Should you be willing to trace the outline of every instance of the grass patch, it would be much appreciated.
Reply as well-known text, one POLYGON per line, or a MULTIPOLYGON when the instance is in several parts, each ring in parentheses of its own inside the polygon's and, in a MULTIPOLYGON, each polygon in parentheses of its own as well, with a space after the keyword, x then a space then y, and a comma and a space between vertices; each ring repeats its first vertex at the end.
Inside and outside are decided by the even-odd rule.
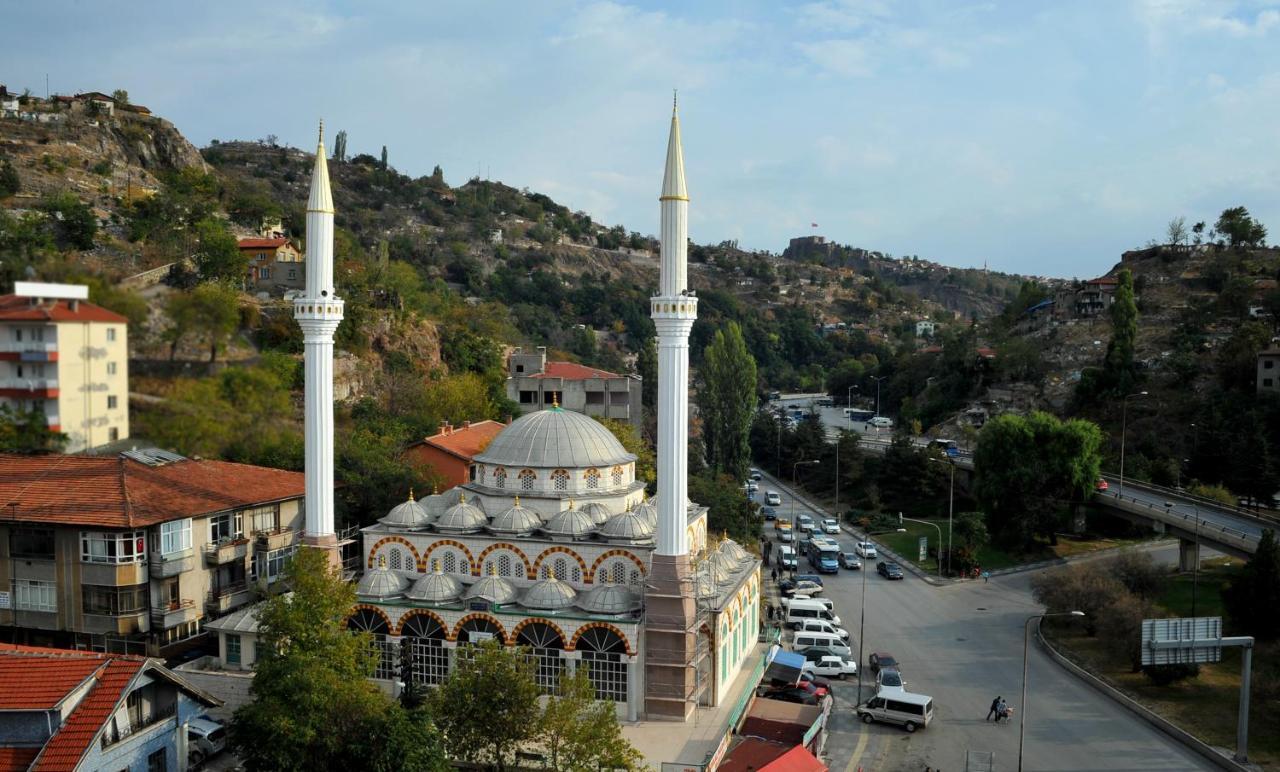
POLYGON ((1195 616, 1223 616, 1225 612, 1221 597, 1221 589, 1240 571, 1241 561, 1229 558, 1223 558, 1204 562, 1195 582, 1191 573, 1173 575, 1164 591, 1157 599, 1157 604, 1167 611, 1170 617, 1192 617, 1193 585, 1198 582, 1195 592, 1195 616))

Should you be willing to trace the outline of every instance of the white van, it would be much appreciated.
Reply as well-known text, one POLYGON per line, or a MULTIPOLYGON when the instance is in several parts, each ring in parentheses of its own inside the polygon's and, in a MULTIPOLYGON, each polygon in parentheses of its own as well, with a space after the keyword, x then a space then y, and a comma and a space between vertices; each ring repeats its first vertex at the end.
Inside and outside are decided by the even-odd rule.
POLYGON ((828 648, 833 653, 846 658, 852 656, 852 651, 845 641, 840 636, 833 633, 809 632, 801 630, 796 633, 793 642, 793 649, 797 651, 814 647, 828 648))
MULTIPOLYGON (((829 611, 834 612, 834 604, 830 598, 816 597, 801 593, 797 593, 790 598, 783 598, 781 602, 784 608, 789 606, 792 601, 809 601, 820 604, 829 611)), ((836 624, 840 624, 838 618, 833 616, 836 624)))
POLYGON ((866 724, 876 721, 901 725, 909 732, 913 732, 918 728, 927 727, 933 716, 933 702, 931 697, 906 692, 878 695, 857 708, 857 713, 866 724))
POLYGON ((807 632, 818 632, 834 634, 840 637, 843 641, 847 642, 850 638, 849 634, 845 629, 834 624, 824 619, 818 619, 804 619, 798 629, 807 632))
POLYGON ((783 568, 788 568, 795 569, 797 566, 796 552, 792 547, 785 545, 781 545, 778 551, 778 565, 783 568))
POLYGON ((785 623, 793 629, 799 629, 806 620, 822 620, 830 623, 835 626, 840 626, 840 619, 827 606, 818 599, 793 599, 786 607, 785 623))

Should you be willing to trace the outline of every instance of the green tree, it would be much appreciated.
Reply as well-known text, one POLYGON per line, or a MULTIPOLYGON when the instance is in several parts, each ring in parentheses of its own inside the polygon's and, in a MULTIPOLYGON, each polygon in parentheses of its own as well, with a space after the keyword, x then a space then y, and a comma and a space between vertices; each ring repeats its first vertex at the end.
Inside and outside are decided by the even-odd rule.
POLYGON ((68 439, 66 434, 49 429, 47 417, 41 410, 29 411, 17 410, 6 404, 0 404, 0 451, 25 454, 61 452, 65 446, 68 439))
POLYGON ((1118 283, 1110 310, 1113 332, 1104 361, 1104 370, 1107 382, 1115 394, 1127 394, 1138 379, 1134 365, 1137 331, 1138 311, 1134 293, 1132 272, 1124 268, 1118 275, 1118 283))
POLYGON ((644 482, 651 487, 656 483, 656 462, 654 449, 642 438, 633 424, 617 419, 595 417, 597 421, 604 425, 614 435, 627 451, 637 456, 636 467, 636 479, 644 482))
POLYGON ((17 193, 21 188, 20 179, 16 170, 7 158, 0 162, 0 198, 8 197, 17 193))
POLYGON ((1265 226, 1255 220, 1244 206, 1238 206, 1224 210, 1215 225, 1217 232, 1227 238, 1229 246, 1233 248, 1250 247, 1264 247, 1267 233, 1265 226))
POLYGON ((54 237, 59 247, 85 250, 93 248, 98 226, 97 219, 88 206, 73 193, 63 192, 46 197, 40 204, 40 209, 52 220, 54 237))
POLYGON ((388 153, 387 148, 384 144, 382 147, 380 161, 380 167, 384 172, 388 167, 388 153))
POLYGON ((354 587, 329 565, 326 550, 302 549, 290 560, 284 575, 292 593, 269 596, 258 610, 259 635, 251 693, 253 700, 236 711, 231 726, 230 742, 247 769, 254 770, 437 770, 449 769, 438 738, 423 712, 407 713, 366 678, 373 672, 374 656, 368 634, 352 634, 342 624, 356 602, 354 587))
POLYGON ((506 648, 496 641, 485 641, 457 649, 453 670, 427 700, 451 758, 466 762, 485 762, 505 771, 511 755, 517 748, 538 738, 540 713, 538 688, 535 678, 536 666, 532 660, 506 648))
POLYGON ((211 363, 216 361, 218 350, 225 347, 232 334, 237 330, 240 318, 238 292, 225 284, 207 283, 199 286, 191 293, 189 311, 192 328, 202 336, 209 347, 211 363))
POLYGON ((335 162, 342 162, 346 160, 347 146, 347 131, 341 130, 335 134, 332 157, 335 162))
POLYGON ((658 363, 656 343, 656 338, 652 336, 646 338, 637 355, 636 368, 642 380, 642 406, 651 411, 656 409, 658 378, 658 363))
POLYGON ((207 281, 220 281, 240 285, 245 279, 248 269, 248 256, 239 250, 236 239, 225 223, 220 220, 210 217, 202 220, 196 224, 195 229, 198 241, 193 257, 200 276, 207 281))
POLYGON ((1069 508, 1087 500, 1098 477, 1102 432, 1096 424, 1080 419, 1062 421, 1045 412, 1034 412, 1026 417, 1010 414, 1000 416, 986 424, 980 434, 974 461, 976 474, 975 495, 988 517, 988 524, 997 539, 1008 546, 1029 548, 1038 536, 1053 540, 1069 508))
POLYGON ((1241 571, 1223 591, 1223 602, 1230 617, 1243 634, 1250 634, 1263 641, 1280 639, 1280 616, 1274 612, 1280 605, 1280 551, 1273 531, 1269 529, 1264 531, 1254 554, 1241 571))
POLYGON ((574 772, 594 772, 601 769, 620 770, 642 769, 642 757, 622 735, 613 703, 596 699, 588 673, 589 663, 583 662, 572 674, 566 671, 561 673, 556 693, 547 699, 540 718, 541 740, 553 769, 574 772))
POLYGON ((714 471, 730 475, 734 479, 743 479, 750 461, 749 433, 756 410, 757 371, 755 359, 748 350, 739 325, 730 321, 724 328, 716 331, 713 341, 706 349, 699 372, 700 380, 697 399, 707 463, 714 471))
POLYGON ((119 105, 129 105, 129 96, 127 90, 123 89, 117 89, 113 91, 112 96, 113 100, 119 105))
POLYGON ((738 478, 715 474, 708 470, 689 475, 688 494, 690 499, 708 507, 708 529, 713 532, 727 533, 733 539, 744 545, 754 545, 760 536, 761 520, 755 505, 746 499, 738 478))

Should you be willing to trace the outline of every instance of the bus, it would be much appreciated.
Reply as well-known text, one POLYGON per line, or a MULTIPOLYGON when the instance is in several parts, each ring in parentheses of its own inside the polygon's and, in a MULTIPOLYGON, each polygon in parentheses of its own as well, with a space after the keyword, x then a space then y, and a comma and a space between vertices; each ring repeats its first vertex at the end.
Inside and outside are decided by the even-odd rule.
POLYGON ((871 420, 875 415, 874 411, 852 408, 845 408, 846 417, 852 422, 858 422, 865 423, 871 420))
POLYGON ((836 543, 819 535, 815 535, 807 542, 807 554, 810 565, 820 573, 837 573, 839 569, 839 548, 836 543))

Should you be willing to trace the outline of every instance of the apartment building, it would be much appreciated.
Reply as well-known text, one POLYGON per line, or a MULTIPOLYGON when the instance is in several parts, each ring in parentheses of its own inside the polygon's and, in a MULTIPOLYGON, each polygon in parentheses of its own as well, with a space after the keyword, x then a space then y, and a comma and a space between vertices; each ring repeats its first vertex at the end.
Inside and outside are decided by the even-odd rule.
POLYGON ((88 302, 87 286, 16 282, 15 293, 0 297, 0 403, 17 410, 42 413, 51 428, 68 435, 67 452, 78 452, 129 437, 127 318, 88 302))
POLYGON ((304 474, 222 461, 187 459, 168 452, 151 450, 127 452, 114 457, 0 455, 0 578, 0 636, 18 643, 167 656, 203 631, 204 622, 251 602, 262 589, 280 579, 285 562, 299 544, 304 523, 304 474))
POLYGON ((508 398, 518 403, 522 414, 556 406, 595 417, 606 417, 630 422, 638 428, 642 422, 642 379, 635 375, 621 375, 569 362, 547 361, 546 348, 540 346, 532 353, 525 353, 522 348, 515 348, 509 357, 506 390, 508 398))

